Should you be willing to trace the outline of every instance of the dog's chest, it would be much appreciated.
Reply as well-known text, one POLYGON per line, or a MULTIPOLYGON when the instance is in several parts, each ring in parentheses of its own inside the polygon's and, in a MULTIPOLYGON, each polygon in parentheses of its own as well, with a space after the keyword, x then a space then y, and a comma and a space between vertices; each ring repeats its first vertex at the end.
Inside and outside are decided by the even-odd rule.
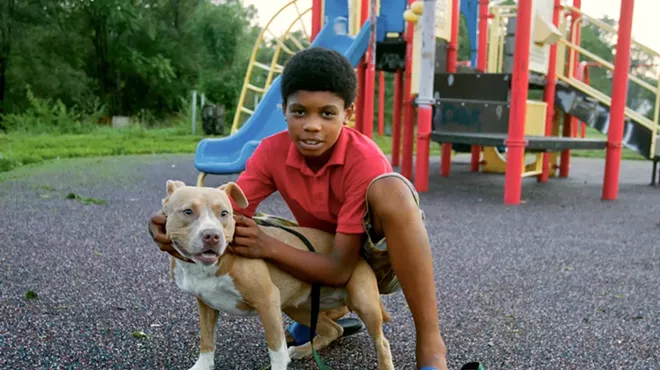
POLYGON ((177 263, 174 270, 174 280, 177 286, 182 290, 199 298, 212 308, 224 312, 235 315, 250 315, 257 314, 252 310, 245 310, 238 308, 238 304, 243 300, 235 286, 232 278, 229 274, 216 276, 218 266, 203 266, 195 264, 183 263, 177 263))

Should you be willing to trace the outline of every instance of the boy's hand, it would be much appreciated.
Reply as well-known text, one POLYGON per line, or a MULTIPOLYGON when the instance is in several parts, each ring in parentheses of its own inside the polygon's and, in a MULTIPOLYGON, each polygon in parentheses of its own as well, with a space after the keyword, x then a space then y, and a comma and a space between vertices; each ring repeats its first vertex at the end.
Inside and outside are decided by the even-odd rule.
POLYGON ((253 219, 236 213, 234 216, 236 223, 234 238, 230 248, 228 250, 232 253, 244 257, 249 258, 264 259, 268 258, 269 252, 269 236, 261 230, 253 219))
POLYGON ((161 212, 153 214, 150 220, 148 229, 151 236, 153 240, 158 246, 160 250, 168 253, 174 257, 184 260, 188 260, 182 256, 173 248, 171 239, 167 236, 166 232, 166 228, 167 216, 161 212))

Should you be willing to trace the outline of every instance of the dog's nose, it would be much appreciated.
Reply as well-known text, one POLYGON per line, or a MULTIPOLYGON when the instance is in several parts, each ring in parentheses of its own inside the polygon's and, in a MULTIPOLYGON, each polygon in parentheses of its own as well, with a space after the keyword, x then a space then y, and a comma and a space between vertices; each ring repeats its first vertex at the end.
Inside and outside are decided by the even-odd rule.
POLYGON ((211 245, 215 245, 216 244, 221 240, 221 236, 220 232, 217 231, 212 229, 207 229, 202 232, 202 235, 204 243, 211 245))

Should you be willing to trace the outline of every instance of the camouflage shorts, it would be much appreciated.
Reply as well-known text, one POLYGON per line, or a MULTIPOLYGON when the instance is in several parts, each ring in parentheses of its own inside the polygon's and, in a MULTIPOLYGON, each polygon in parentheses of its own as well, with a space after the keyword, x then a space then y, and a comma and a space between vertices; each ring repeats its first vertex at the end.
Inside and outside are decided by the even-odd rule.
MULTIPOLYGON (((378 282, 378 286, 380 294, 390 294, 400 290, 400 285, 391 265, 388 252, 387 242, 384 237, 378 240, 373 240, 373 226, 371 220, 369 205, 365 197, 366 207, 366 211, 363 217, 363 227, 368 237, 367 238, 361 249, 361 255, 367 261, 374 271, 378 282)), ((260 220, 266 220, 274 224, 293 227, 298 225, 296 222, 282 217, 260 213, 256 213, 254 218, 257 222, 260 220)), ((419 196, 413 184, 407 179, 398 173, 393 172, 379 176, 373 180, 369 187, 377 180, 388 177, 398 177, 408 186, 419 208, 419 196)), ((424 212, 420 209, 420 215, 424 221, 424 212)))

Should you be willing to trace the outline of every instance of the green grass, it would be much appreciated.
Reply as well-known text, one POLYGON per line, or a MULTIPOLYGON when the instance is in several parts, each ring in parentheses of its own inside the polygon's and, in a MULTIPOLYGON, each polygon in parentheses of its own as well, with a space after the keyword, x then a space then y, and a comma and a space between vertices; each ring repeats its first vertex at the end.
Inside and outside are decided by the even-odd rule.
POLYGON ((24 165, 40 163, 47 160, 64 158, 110 156, 148 154, 171 153, 194 153, 197 145, 202 136, 187 134, 178 128, 148 130, 139 128, 121 129, 100 128, 88 134, 72 135, 32 134, 25 133, 4 135, 0 136, 0 172, 5 172, 24 165))
MULTIPOLYGON (((0 172, 7 172, 26 165, 36 165, 49 160, 61 158, 93 157, 148 154, 179 153, 194 153, 198 143, 204 136, 190 134, 188 127, 181 126, 176 128, 146 129, 138 127, 123 129, 100 128, 86 134, 67 135, 16 133, 0 136, 0 172)), ((605 150, 585 150, 583 151, 572 151, 572 156, 579 157, 604 158, 605 150)), ((392 144, 391 137, 381 137, 375 136, 374 140, 385 153, 390 155, 392 144)), ((623 149, 622 159, 642 160, 645 158, 627 149, 623 149)), ((604 138, 605 136, 594 130, 588 128, 587 137, 594 138, 604 138)), ((434 142, 431 145, 431 155, 436 156, 440 155, 440 145, 434 142)))

